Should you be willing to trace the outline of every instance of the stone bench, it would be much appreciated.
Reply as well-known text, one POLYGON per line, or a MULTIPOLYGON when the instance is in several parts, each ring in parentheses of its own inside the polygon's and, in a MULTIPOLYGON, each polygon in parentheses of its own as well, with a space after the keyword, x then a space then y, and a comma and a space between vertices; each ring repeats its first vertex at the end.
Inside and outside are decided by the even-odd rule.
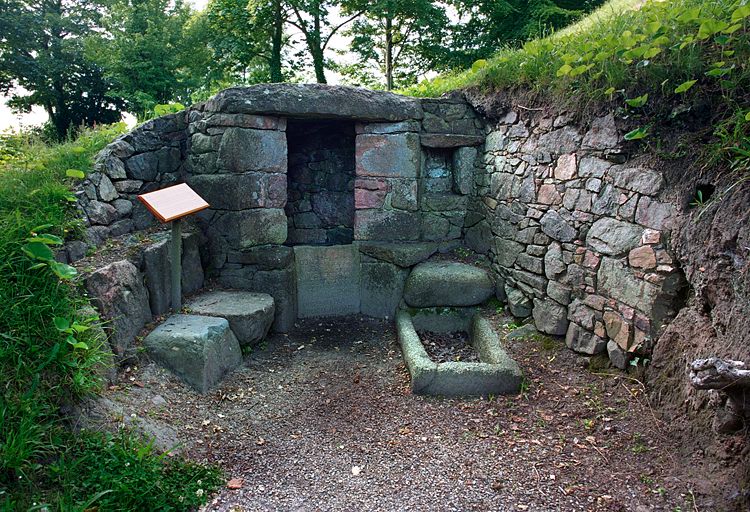
POLYGON ((189 301, 185 308, 192 314, 206 316, 225 318, 241 346, 253 345, 265 338, 274 320, 275 308, 274 300, 269 294, 240 291, 213 291, 201 294, 189 301))

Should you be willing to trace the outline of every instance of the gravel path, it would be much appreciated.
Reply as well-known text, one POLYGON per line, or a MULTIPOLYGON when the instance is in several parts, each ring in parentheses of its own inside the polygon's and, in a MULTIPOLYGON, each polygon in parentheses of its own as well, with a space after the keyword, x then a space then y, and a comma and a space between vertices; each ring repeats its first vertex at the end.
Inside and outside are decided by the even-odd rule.
MULTIPOLYGON (((458 510, 531 511, 605 510, 610 511, 693 510, 690 481, 672 455, 679 450, 644 401, 642 384, 627 377, 591 374, 559 341, 517 340, 509 342, 509 349, 525 371, 529 387, 519 396, 484 399, 444 399, 412 395, 392 324, 354 317, 332 321, 305 321, 294 334, 270 337, 267 349, 251 354, 244 368, 226 380, 219 390, 204 396, 193 393, 152 364, 123 376, 124 385, 109 397, 132 403, 138 414, 175 426, 191 457, 220 464, 233 482, 210 501, 205 511, 299 510, 304 511, 389 511, 458 510), (167 402, 155 401, 146 398, 158 393, 167 402)), ((495 316, 492 321, 499 326, 504 319, 495 316)))

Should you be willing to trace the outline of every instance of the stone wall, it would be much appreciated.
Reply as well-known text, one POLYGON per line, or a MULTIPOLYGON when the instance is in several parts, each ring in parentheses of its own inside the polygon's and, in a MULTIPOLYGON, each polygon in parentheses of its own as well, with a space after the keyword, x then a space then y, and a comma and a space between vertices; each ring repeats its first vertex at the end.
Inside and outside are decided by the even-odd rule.
POLYGON ((206 274, 224 286, 269 293, 277 300, 276 330, 288 330, 297 318, 297 282, 292 245, 355 243, 362 252, 362 313, 392 316, 407 269, 436 251, 450 249, 460 244, 473 171, 482 163, 476 146, 482 145, 484 125, 464 99, 422 100, 381 92, 336 86, 276 84, 224 90, 212 99, 180 113, 147 123, 106 148, 100 157, 99 167, 113 170, 113 184, 93 173, 82 192, 82 204, 91 221, 90 240, 95 246, 107 237, 148 226, 154 221, 136 199, 136 195, 184 180, 212 205, 191 219, 205 235, 202 253, 206 274), (130 217, 121 226, 117 207, 130 217), (110 189, 127 191, 115 197, 110 189), (407 257, 394 256, 404 250, 407 257))
MULTIPOLYGON (((154 218, 136 198, 137 195, 178 183, 181 179, 185 163, 187 133, 186 113, 182 112, 162 117, 145 123, 131 132, 120 137, 106 147, 96 158, 93 172, 88 175, 77 194, 78 202, 87 226, 88 243, 95 246, 113 236, 118 236, 148 227, 154 223, 154 218)), ((78 251, 71 259, 77 259, 83 255, 78 251)))
POLYGON ((613 116, 600 117, 584 130, 565 116, 549 117, 533 111, 509 112, 485 130, 485 123, 461 97, 423 100, 355 88, 315 85, 274 84, 227 90, 185 112, 150 121, 106 147, 79 194, 92 243, 151 224, 153 220, 134 196, 185 180, 212 205, 193 218, 206 239, 201 247, 206 274, 224 286, 272 294, 278 306, 274 329, 287 331, 297 318, 298 280, 314 282, 316 276, 297 276, 293 245, 354 243, 358 251, 359 291, 350 309, 380 317, 394 314, 408 270, 438 251, 447 251, 463 243, 491 258, 498 294, 518 318, 532 317, 541 332, 565 336, 569 347, 589 355, 607 351, 615 364, 623 368, 632 354, 648 353, 662 326, 674 316, 684 282, 670 249, 675 212, 660 173, 641 160, 629 160, 613 116))
POLYGON ((353 239, 355 161, 354 154, 355 138, 354 123, 345 121, 289 120, 287 124, 288 164, 288 201, 285 210, 288 220, 288 230, 287 245, 335 245, 350 244, 353 239))
POLYGON ((607 351, 614 364, 623 368, 633 353, 649 353, 664 323, 673 317, 684 280, 673 259, 669 245, 676 212, 665 194, 665 181, 659 171, 629 158, 621 146, 622 136, 612 115, 596 119, 585 132, 564 116, 551 118, 540 115, 523 118, 512 111, 488 130, 484 156, 484 170, 475 176, 476 193, 472 197, 466 241, 472 248, 491 257, 498 284, 498 295, 507 300, 512 313, 519 318, 532 316, 540 332, 565 336, 569 348, 591 355, 607 351))

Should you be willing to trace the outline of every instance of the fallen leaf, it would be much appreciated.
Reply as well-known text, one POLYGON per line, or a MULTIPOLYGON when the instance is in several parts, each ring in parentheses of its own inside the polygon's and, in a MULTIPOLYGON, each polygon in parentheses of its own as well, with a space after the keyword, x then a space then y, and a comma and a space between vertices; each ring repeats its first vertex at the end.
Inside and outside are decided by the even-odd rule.
POLYGON ((255 444, 259 446, 263 445, 267 442, 266 441, 265 439, 261 437, 261 438, 257 439, 255 444))
POLYGON ((232 478, 232 479, 228 481, 227 486, 228 489, 235 490, 240 489, 243 487, 244 481, 242 478, 232 478))
POLYGON ((361 473, 361 469, 362 470, 360 466, 354 466, 351 468, 351 472, 353 476, 357 476, 361 473))

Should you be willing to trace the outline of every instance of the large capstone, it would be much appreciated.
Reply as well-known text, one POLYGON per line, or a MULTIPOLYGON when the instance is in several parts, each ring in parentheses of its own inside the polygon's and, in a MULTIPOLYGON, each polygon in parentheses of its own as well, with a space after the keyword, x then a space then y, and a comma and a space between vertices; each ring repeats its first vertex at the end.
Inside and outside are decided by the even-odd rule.
POLYGON ((459 306, 469 306, 481 304, 494 294, 495 288, 491 278, 486 271, 475 266, 453 262, 425 262, 416 266, 407 279, 404 292, 404 299, 409 306, 414 307, 459 306))
POLYGON ((240 346, 226 319, 216 317, 178 314, 171 317, 148 335, 144 340, 144 344, 149 354, 155 361, 169 369, 198 392, 205 393, 217 385, 227 373, 242 364, 242 356, 240 346))
POLYGON ((423 113, 419 100, 395 94, 343 86, 329 86, 318 84, 264 84, 248 87, 235 87, 222 91, 205 103, 205 110, 211 112, 255 114, 278 114, 304 118, 325 118, 339 119, 344 118, 366 120, 399 121, 407 119, 422 119, 423 113))
POLYGON ((269 294, 240 291, 214 291, 198 295, 187 304, 187 309, 193 314, 218 317, 227 319, 233 332, 241 345, 252 345, 262 340, 267 334, 274 320, 275 306, 274 300, 269 294))

